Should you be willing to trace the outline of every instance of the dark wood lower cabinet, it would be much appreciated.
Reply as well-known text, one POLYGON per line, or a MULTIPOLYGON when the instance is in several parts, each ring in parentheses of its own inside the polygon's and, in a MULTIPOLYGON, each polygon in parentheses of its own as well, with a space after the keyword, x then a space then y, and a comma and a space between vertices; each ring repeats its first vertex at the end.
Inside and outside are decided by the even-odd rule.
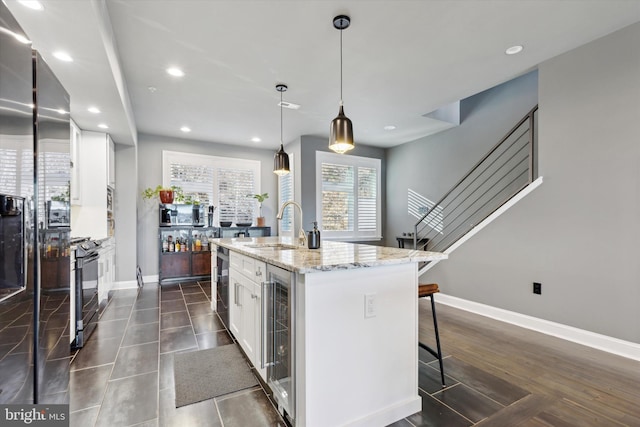
POLYGON ((161 280, 171 278, 187 277, 191 276, 190 261, 190 252, 178 253, 170 253, 162 254, 160 261, 161 280))
POLYGON ((193 276, 205 276, 211 274, 211 255, 210 251, 195 251, 191 253, 192 259, 192 267, 191 272, 193 276))

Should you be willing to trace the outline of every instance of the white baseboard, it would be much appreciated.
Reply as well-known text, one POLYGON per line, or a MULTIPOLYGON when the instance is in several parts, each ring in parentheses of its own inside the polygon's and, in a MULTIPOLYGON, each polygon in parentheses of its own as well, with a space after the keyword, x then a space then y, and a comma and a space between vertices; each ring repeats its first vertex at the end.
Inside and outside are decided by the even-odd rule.
POLYGON ((133 280, 134 281, 124 281, 114 282, 111 290, 116 290, 133 289, 137 288, 137 281, 133 280))
MULTIPOLYGON (((137 288, 138 286, 137 280, 133 280, 129 281, 124 281, 114 282, 112 290, 133 289, 137 288)), ((159 275, 152 275, 148 276, 143 276, 144 283, 157 283, 159 279, 159 275)))
POLYGON ((635 343, 584 330, 570 326, 502 309, 440 293, 436 296, 438 303, 450 306, 532 330, 590 347, 627 358, 640 361, 640 344, 635 343))

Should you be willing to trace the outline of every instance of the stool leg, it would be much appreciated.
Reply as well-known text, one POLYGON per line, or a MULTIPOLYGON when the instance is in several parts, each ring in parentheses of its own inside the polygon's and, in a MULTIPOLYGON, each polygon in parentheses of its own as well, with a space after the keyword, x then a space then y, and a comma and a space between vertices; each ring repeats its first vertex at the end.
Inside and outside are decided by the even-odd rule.
POLYGON ((443 366, 443 361, 438 329, 434 298, 433 295, 430 295, 433 319, 435 336, 436 337, 437 351, 438 358, 441 375, 441 380, 443 388, 446 387, 445 380, 445 376, 443 366))

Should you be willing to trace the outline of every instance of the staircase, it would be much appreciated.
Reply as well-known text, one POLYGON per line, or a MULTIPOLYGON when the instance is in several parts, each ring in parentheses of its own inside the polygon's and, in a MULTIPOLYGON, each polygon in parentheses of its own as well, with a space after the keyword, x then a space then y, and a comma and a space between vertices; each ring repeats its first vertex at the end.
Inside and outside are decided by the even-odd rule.
POLYGON ((414 226, 414 249, 423 249, 440 252, 449 252, 472 233, 491 220, 513 200, 524 193, 537 177, 535 154, 536 123, 538 106, 537 105, 524 117, 459 181, 437 202, 430 207, 414 226))

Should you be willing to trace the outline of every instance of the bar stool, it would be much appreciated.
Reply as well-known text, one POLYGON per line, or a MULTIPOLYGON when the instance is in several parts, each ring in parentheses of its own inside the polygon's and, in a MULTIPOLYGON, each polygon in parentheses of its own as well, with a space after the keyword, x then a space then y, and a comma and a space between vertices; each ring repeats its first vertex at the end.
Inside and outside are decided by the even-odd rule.
POLYGON ((434 294, 439 292, 438 284, 433 283, 431 284, 419 284, 418 295, 419 298, 430 297, 435 335, 437 348, 437 352, 427 345, 419 342, 419 346, 426 350, 438 359, 441 375, 441 380, 443 388, 446 387, 444 374, 442 354, 439 336, 436 314, 434 298, 434 294))

